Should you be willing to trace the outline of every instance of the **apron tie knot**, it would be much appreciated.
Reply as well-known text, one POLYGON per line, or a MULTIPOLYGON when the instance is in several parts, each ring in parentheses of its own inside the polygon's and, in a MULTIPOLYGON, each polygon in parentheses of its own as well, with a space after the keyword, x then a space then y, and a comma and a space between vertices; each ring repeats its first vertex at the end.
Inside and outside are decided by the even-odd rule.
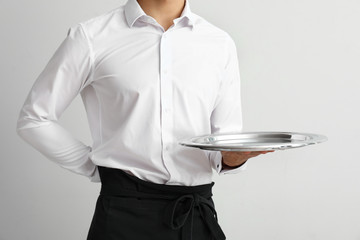
POLYGON ((202 219, 205 223, 212 235, 215 240, 224 240, 225 236, 218 223, 217 218, 217 214, 215 210, 213 202, 202 196, 198 194, 186 194, 188 195, 183 195, 172 201, 168 204, 165 210, 165 214, 164 219, 166 224, 171 228, 175 230, 181 228, 182 228, 182 240, 192 240, 193 223, 194 207, 198 208, 202 219))

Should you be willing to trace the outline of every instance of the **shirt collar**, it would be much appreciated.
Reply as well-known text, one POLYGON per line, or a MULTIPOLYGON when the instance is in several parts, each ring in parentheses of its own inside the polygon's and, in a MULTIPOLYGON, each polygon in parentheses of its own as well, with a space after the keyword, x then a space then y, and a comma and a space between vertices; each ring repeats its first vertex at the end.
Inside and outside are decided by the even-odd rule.
MULTIPOLYGON (((141 17, 146 15, 146 14, 138 3, 137 0, 128 0, 125 6, 125 14, 126 20, 130 28, 133 27, 134 23, 141 17)), ((176 24, 184 18, 187 18, 188 20, 187 22, 190 27, 191 25, 193 29, 194 28, 195 16, 190 9, 189 0, 185 0, 185 5, 180 17, 174 20, 175 25, 176 24)))

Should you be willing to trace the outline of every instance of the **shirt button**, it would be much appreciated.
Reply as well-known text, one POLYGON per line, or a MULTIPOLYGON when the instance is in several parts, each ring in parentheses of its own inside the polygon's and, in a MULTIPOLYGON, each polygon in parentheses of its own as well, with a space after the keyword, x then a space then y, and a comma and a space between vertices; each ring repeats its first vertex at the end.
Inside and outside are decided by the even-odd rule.
POLYGON ((167 37, 167 35, 163 35, 163 38, 166 39, 167 37))
POLYGON ((167 74, 168 71, 166 69, 162 72, 165 74, 167 74))

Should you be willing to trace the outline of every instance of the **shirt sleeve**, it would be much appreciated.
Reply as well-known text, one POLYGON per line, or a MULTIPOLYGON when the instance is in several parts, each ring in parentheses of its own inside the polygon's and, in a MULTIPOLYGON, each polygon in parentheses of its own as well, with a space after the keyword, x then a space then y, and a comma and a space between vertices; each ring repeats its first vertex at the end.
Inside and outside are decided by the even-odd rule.
POLYGON ((38 77, 32 87, 19 114, 16 130, 18 135, 25 141, 49 159, 53 161, 62 167, 76 173, 89 177, 91 181, 98 181, 97 169, 88 156, 92 149, 73 137, 66 129, 59 124, 58 120, 64 111, 81 91, 85 87, 89 84, 92 72, 92 53, 88 39, 81 24, 69 28, 67 36, 55 52, 44 69, 38 77))
MULTIPOLYGON (((220 133, 241 132, 243 124, 242 117, 241 97, 240 88, 240 77, 236 45, 229 35, 227 46, 227 58, 222 81, 211 117, 211 127, 212 133, 220 133)), ((220 174, 231 173, 237 173, 246 169, 247 164, 246 162, 238 168, 227 170, 222 170, 222 156, 220 151, 209 151, 209 156, 212 163, 212 167, 220 174)))

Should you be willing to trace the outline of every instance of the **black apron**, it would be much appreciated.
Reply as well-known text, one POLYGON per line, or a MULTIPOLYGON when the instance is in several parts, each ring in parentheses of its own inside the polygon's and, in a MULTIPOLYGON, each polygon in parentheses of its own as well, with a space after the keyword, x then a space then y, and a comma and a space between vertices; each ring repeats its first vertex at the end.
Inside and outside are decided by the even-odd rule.
POLYGON ((195 186, 178 186, 158 184, 144 181, 126 173, 122 170, 98 166, 101 182, 101 191, 97 200, 94 214, 88 234, 87 240, 213 240, 224 240, 225 236, 217 221, 217 217, 212 198, 212 187, 215 183, 195 186))

